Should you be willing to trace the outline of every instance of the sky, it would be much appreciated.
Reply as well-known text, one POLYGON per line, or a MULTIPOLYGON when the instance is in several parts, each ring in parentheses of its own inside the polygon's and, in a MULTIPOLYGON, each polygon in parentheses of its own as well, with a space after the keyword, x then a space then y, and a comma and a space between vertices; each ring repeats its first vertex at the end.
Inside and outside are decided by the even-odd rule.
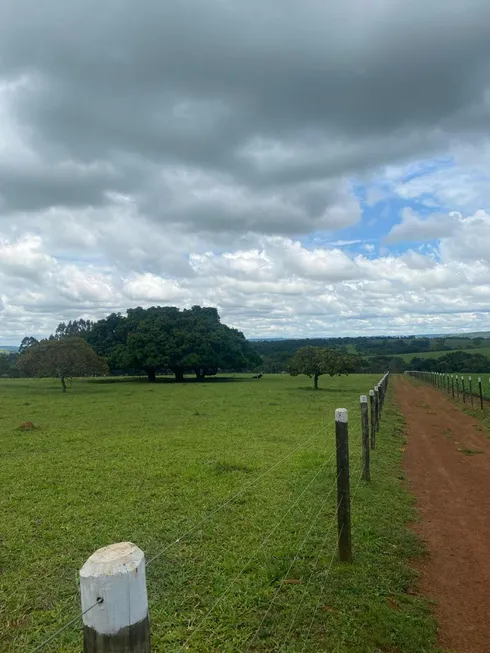
POLYGON ((95 319, 136 305, 217 306, 224 323, 240 328, 248 337, 300 337, 390 334, 422 334, 490 330, 490 2, 484 0, 169 0, 44 0, 4 0, 0 5, 0 344, 18 344, 25 335, 48 336, 60 322, 81 317, 95 319))

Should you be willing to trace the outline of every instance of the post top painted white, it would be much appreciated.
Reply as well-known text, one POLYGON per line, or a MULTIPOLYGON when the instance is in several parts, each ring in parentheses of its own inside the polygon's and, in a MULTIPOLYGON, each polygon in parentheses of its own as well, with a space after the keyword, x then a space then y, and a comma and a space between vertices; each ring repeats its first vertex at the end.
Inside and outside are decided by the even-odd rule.
POLYGON ((368 400, 366 395, 360 395, 360 403, 367 403, 368 400))
POLYGON ((103 603, 87 612, 83 617, 84 624, 101 634, 112 635, 127 627, 144 620, 148 615, 148 607, 145 570, 145 557, 143 551, 131 542, 123 542, 104 547, 96 551, 85 563, 80 571, 80 580, 82 611, 95 604, 99 597, 103 599, 103 603))
POLYGON ((481 377, 478 377, 478 382, 481 382, 481 377))
POLYGON ((339 408, 335 410, 335 420, 336 422, 347 423, 348 421, 348 410, 344 408, 339 408))
POLYGON ((377 385, 375 385, 374 390, 376 392, 380 391, 379 390, 379 386, 377 385))
POLYGON ((369 392, 370 397, 371 396, 374 396, 374 391, 372 388, 369 392))
POLYGON ((464 378, 465 377, 461 376, 461 380, 464 380, 464 378))
POLYGON ((80 571, 80 577, 96 577, 100 575, 114 575, 120 573, 126 573, 137 568, 141 560, 144 559, 144 554, 137 546, 130 542, 122 542, 115 544, 109 545, 99 549, 93 554, 89 558, 85 563, 80 571))
POLYGON ((471 376, 468 377, 469 379, 470 382, 472 379, 472 377, 471 376))

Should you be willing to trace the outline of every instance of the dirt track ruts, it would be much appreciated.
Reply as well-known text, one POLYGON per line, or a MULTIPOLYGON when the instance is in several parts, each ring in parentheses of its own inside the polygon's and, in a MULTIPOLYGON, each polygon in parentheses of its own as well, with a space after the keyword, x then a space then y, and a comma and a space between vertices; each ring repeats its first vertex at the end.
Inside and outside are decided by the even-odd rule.
POLYGON ((429 386, 415 384, 407 378, 394 378, 395 398, 405 417, 407 437, 405 468, 411 491, 415 496, 421 520, 413 526, 426 542, 429 557, 416 565, 420 573, 419 592, 436 601, 435 612, 439 627, 439 643, 441 647, 460 653, 490 653, 490 445, 486 430, 479 421, 466 414, 443 393, 429 386))

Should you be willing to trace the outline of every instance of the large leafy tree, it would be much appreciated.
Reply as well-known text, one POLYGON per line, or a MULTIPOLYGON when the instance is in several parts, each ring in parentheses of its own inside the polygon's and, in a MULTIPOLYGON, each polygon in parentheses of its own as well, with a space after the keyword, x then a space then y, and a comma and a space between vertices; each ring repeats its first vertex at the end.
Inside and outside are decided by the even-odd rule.
MULTIPOLYGON (((261 359, 241 332, 221 323, 218 312, 215 308, 194 306, 190 309, 179 310, 175 307, 157 307, 128 309, 127 315, 113 314, 95 323, 82 324, 84 337, 94 348, 97 353, 107 358, 110 369, 137 369, 145 371, 150 382, 154 382, 158 371, 169 370, 173 372, 177 381, 182 381, 186 372, 194 373, 198 379, 217 373, 218 369, 231 369, 235 370, 252 369, 261 363, 261 359)), ((78 328, 80 322, 62 324, 57 328, 57 337, 64 337, 64 334, 78 328)))
POLYGON ((128 311, 129 328, 127 342, 128 363, 145 370, 150 381, 154 381, 157 369, 168 369, 173 372, 177 381, 182 381, 186 372, 193 372, 199 380, 216 373, 220 368, 237 370, 255 367, 260 363, 260 359, 250 346, 241 332, 222 324, 215 308, 195 306, 190 309, 180 310, 174 307, 153 307, 147 310, 135 309, 128 311))
POLYGON ((345 354, 336 350, 326 348, 310 346, 299 348, 290 361, 289 366, 289 371, 292 376, 303 374, 313 378, 314 384, 314 388, 318 390, 318 380, 320 376, 327 374, 331 376, 346 374, 355 370, 356 362, 356 357, 345 354))
POLYGON ((29 376, 48 377, 55 377, 60 379, 63 392, 67 389, 66 380, 70 378, 107 373, 107 365, 103 358, 98 356, 90 345, 83 339, 79 337, 67 337, 69 338, 43 340, 25 349, 18 359, 17 364, 22 373, 29 376))

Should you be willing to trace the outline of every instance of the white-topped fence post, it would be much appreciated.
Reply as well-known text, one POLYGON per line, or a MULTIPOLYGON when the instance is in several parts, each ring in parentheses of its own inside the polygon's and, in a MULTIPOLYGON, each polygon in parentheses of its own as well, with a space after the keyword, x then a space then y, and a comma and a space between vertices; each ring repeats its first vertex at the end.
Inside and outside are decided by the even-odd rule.
POLYGON ((123 542, 104 547, 96 551, 85 563, 80 571, 80 586, 83 617, 84 653, 150 653, 150 635, 144 553, 135 545, 129 542, 123 542))
POLYGON ((335 409, 336 446, 337 462, 337 506, 338 528, 338 548, 340 561, 345 562, 352 562, 351 537, 351 522, 350 489, 349 454, 348 435, 348 411, 344 408, 335 409))

